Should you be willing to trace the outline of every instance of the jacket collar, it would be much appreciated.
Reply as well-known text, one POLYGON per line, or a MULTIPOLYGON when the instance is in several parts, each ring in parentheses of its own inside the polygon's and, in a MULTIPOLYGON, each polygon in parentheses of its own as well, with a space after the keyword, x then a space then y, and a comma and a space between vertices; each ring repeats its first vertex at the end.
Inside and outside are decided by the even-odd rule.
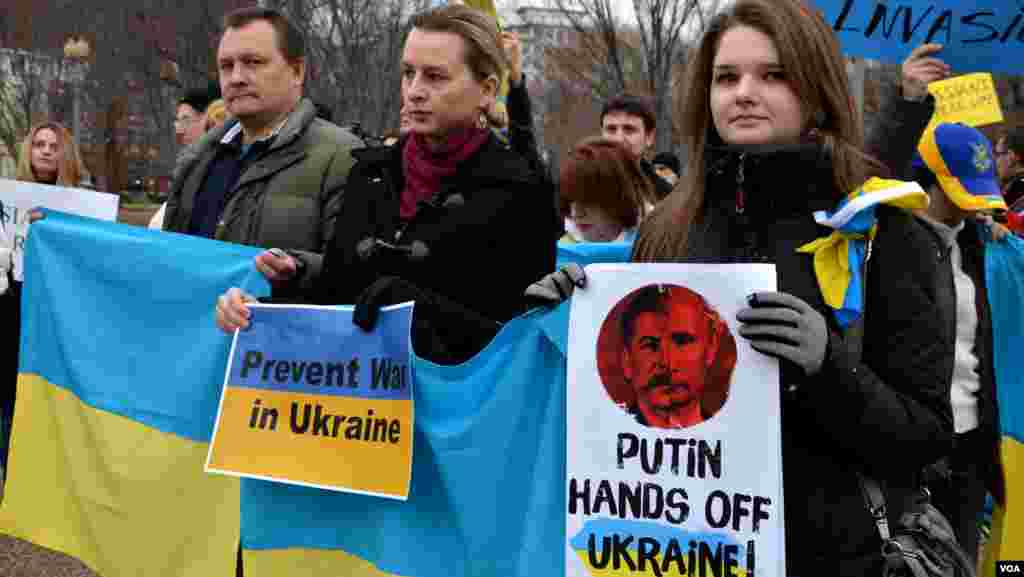
MULTIPOLYGON (((316 117, 316 108, 309 99, 302 98, 281 124, 276 127, 272 134, 260 140, 275 139, 268 150, 274 150, 286 146, 298 138, 313 121, 316 117)), ((242 129, 240 122, 236 119, 226 123, 212 134, 214 141, 223 144, 228 144, 238 136, 242 129)))
MULTIPOLYGON (((475 185, 484 184, 512 184, 533 182, 533 176, 525 162, 508 162, 509 156, 515 154, 492 133, 476 153, 457 166, 456 174, 450 179, 454 181, 471 180, 475 185)), ((401 167, 402 152, 409 136, 407 134, 402 136, 398 142, 390 147, 368 147, 353 151, 353 156, 359 161, 370 163, 386 163, 394 167, 401 167)))
POLYGON ((819 144, 802 144, 794 146, 710 146, 706 148, 707 185, 705 203, 708 208, 735 210, 738 192, 742 188, 745 204, 745 212, 756 220, 772 220, 800 215, 811 215, 818 210, 834 210, 842 196, 842 192, 835 189, 831 157, 819 144))

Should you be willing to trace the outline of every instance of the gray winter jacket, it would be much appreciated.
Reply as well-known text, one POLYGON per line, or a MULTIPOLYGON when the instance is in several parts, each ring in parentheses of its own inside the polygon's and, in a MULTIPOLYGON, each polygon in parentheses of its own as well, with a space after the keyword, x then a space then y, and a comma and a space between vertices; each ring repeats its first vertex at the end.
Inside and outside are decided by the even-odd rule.
MULTIPOLYGON (((322 253, 334 231, 334 223, 349 171, 354 163, 351 151, 363 143, 349 131, 316 117, 314 105, 307 99, 302 99, 270 146, 248 165, 226 198, 216 236, 218 240, 242 244, 322 253)), ((178 161, 166 208, 164 230, 188 233, 195 200, 224 136, 235 123, 230 121, 204 135, 198 142, 184 150, 178 161)))

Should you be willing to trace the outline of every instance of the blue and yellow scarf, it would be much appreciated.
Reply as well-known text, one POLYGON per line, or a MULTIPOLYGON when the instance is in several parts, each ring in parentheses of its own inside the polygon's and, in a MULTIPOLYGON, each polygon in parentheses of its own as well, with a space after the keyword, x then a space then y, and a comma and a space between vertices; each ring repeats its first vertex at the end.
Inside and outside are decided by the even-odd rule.
POLYGON ((864 265, 869 257, 871 243, 877 232, 876 206, 882 204, 912 210, 925 209, 928 205, 928 195, 916 182, 871 178, 842 201, 834 212, 820 211, 813 214, 818 224, 834 229, 830 235, 799 247, 797 252, 814 254, 814 270, 825 301, 833 310, 840 326, 845 329, 862 315, 864 308, 863 283, 864 265))

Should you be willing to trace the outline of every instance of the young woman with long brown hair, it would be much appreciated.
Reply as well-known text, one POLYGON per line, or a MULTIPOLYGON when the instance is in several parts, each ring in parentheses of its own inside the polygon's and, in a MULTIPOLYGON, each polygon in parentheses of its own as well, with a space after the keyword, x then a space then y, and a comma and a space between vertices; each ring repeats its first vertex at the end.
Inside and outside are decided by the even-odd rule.
MULTIPOLYGON (((938 284, 932 237, 906 210, 879 204, 873 209, 878 222, 865 276, 866 295, 857 322, 864 338, 858 340, 840 321, 838 311, 826 303, 815 268, 815 256, 798 250, 832 231, 816 222, 814 212, 835 210, 843 199, 884 167, 865 156, 862 121, 854 107, 837 39, 824 19, 799 0, 739 0, 712 21, 690 62, 680 116, 690 153, 686 172, 675 189, 642 224, 632 258, 634 262, 768 262, 776 265, 778 292, 751 294, 750 307, 738 313, 739 333, 758 351, 781 359, 782 429, 787 577, 878 575, 882 543, 859 487, 858 473, 867 474, 884 485, 890 525, 895 523, 918 492, 921 469, 947 453, 953 433, 949 391, 954 350, 937 337, 945 330, 937 306, 938 284)), ((554 282, 555 273, 526 291, 548 299, 585 283, 578 270, 554 282)))
POLYGON ((823 300, 812 257, 796 249, 830 232, 815 223, 814 211, 835 209, 843 198, 882 168, 865 158, 862 122, 854 107, 838 42, 827 23, 798 0, 741 0, 711 23, 693 58, 682 117, 692 154, 683 181, 642 227, 634 252, 634 261, 749 260, 776 263, 779 292, 757 295, 750 308, 739 313, 740 333, 756 350, 782 359, 783 411, 783 458, 788 576, 863 575, 877 569, 881 541, 863 500, 856 473, 867 473, 885 483, 891 523, 896 521, 918 488, 920 470, 947 452, 952 432, 948 370, 954 354, 934 337, 942 332, 934 297, 938 290, 934 263, 923 257, 933 250, 926 233, 906 210, 877 206, 878 228, 867 273, 862 352, 844 337, 833 310, 823 300))

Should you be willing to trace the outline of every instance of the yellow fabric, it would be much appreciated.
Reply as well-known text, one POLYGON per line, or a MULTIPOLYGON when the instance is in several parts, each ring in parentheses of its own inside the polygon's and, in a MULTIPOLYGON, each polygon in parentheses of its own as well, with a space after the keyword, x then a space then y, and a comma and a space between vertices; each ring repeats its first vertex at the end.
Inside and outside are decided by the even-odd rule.
POLYGON ((19 379, 5 495, 0 511, 0 531, 78 558, 103 577, 204 577, 233 575, 239 532, 239 484, 237 478, 209 475, 202 472, 208 446, 158 431, 130 419, 84 405, 74 394, 35 375, 21 374, 19 379))
MULTIPOLYGON (((820 238, 798 248, 798 252, 805 253, 810 253, 814 255, 814 267, 821 291, 825 301, 832 309, 840 309, 843 305, 847 289, 849 286, 852 275, 848 264, 849 236, 844 236, 837 231, 824 238, 820 238)), ((857 236, 863 239, 863 234, 857 236)))
POLYGON ((1003 437, 1001 449, 1003 465, 1006 477, 1006 507, 996 506, 993 516, 990 540, 986 547, 982 575, 993 577, 996 573, 995 563, 1000 560, 1019 560, 1024 559, 1024 499, 1024 484, 1019 477, 1024 469, 1024 443, 1011 438, 1003 437))
MULTIPOLYGON (((836 230, 826 237, 820 238, 799 247, 797 252, 814 254, 814 267, 825 302, 832 308, 837 310, 842 308, 853 276, 849 263, 850 240, 873 239, 876 233, 877 225, 873 225, 867 235, 836 230)), ((909 210, 923 209, 928 206, 928 195, 922 191, 913 191, 879 202, 883 204, 909 210)), ((849 201, 870 193, 881 193, 888 189, 906 185, 901 181, 874 177, 868 180, 859 188, 848 195, 849 201)))
MULTIPOLYGON (((900 195, 874 204, 883 204, 908 210, 917 210, 927 208, 929 201, 928 194, 922 189, 912 191, 908 191, 900 195)), ((871 177, 857 189, 848 195, 848 199, 852 200, 858 197, 873 193, 880 193, 890 189, 905 186, 907 182, 894 179, 885 179, 877 177, 871 177)))
POLYGON ((243 549, 243 562, 246 577, 280 577, 285 576, 336 577, 400 577, 396 574, 381 571, 369 562, 342 551, 298 548, 290 549, 260 550, 243 549))

